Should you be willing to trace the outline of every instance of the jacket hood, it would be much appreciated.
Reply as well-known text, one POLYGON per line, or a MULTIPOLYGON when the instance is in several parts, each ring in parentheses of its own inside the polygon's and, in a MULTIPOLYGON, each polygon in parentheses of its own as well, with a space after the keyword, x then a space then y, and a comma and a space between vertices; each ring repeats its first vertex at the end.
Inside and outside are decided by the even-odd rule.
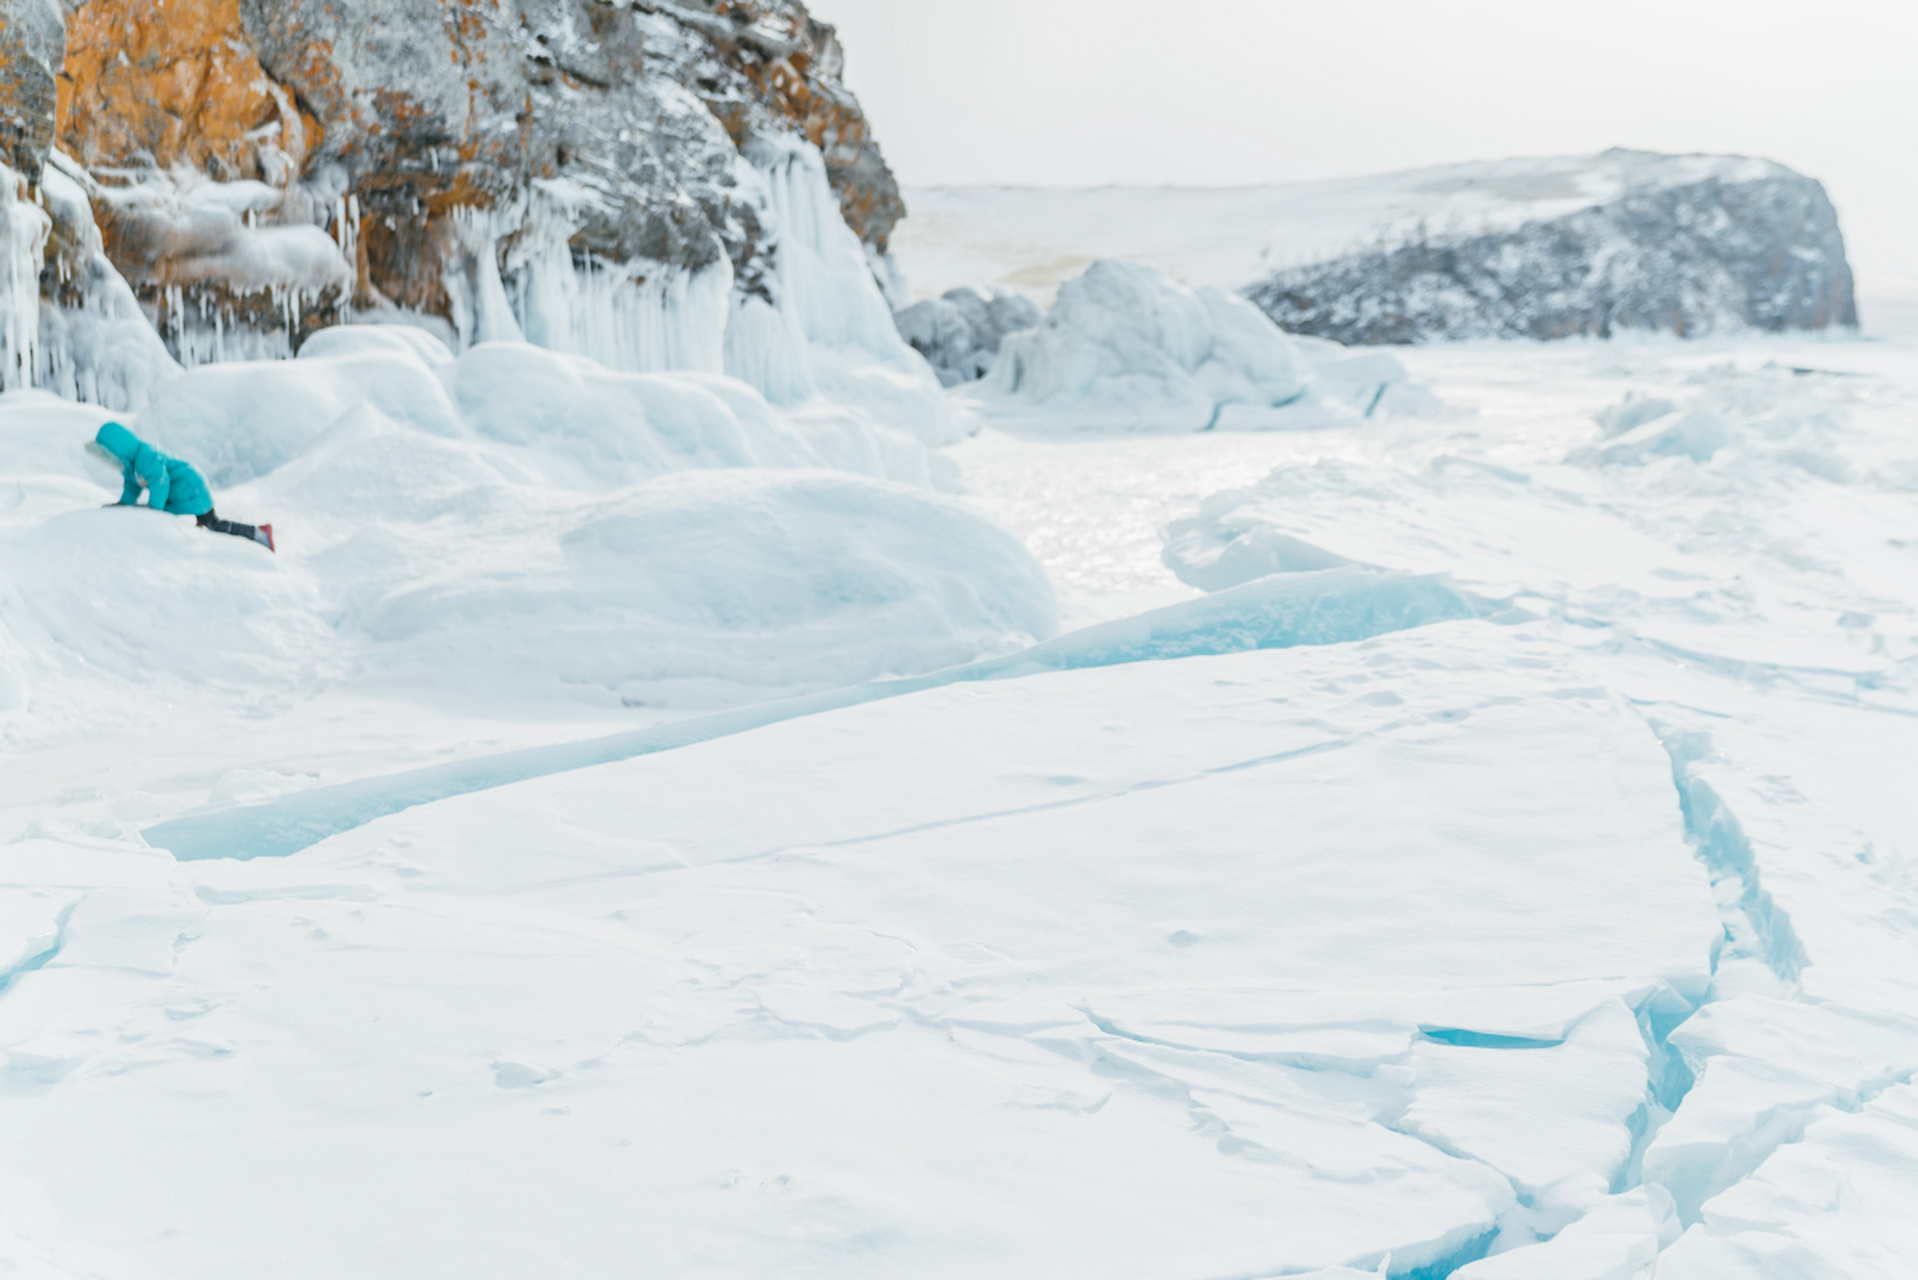
POLYGON ((108 422, 100 428, 95 440, 124 463, 131 463, 141 446, 141 441, 129 430, 117 422, 108 422))

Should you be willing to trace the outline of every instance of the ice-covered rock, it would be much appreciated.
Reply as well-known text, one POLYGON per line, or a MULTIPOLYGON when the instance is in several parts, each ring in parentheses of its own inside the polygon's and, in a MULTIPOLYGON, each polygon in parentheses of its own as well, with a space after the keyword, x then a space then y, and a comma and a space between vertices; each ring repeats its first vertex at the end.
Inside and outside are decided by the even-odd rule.
POLYGON ((894 319, 903 337, 928 360, 945 386, 978 380, 989 372, 1006 336, 1039 326, 1045 317, 1035 303, 1021 295, 994 291, 988 296, 968 287, 950 289, 940 298, 923 300, 897 312, 894 319))
MULTIPOLYGON (((1442 338, 1609 336, 1616 331, 1655 329, 1687 336, 1748 329, 1771 331, 1857 326, 1853 283, 1835 210, 1820 184, 1778 164, 1735 158, 1670 157, 1615 151, 1593 159, 1589 168, 1618 170, 1615 186, 1581 209, 1512 226, 1415 227, 1399 230, 1381 244, 1277 271, 1247 288, 1247 295, 1284 328, 1353 343, 1406 343, 1442 338)), ((1534 162, 1542 184, 1567 162, 1534 162)))
POLYGON ((37 182, 56 134, 72 158, 60 166, 69 190, 53 192, 51 241, 29 214, 8 250, 29 266, 36 234, 45 249, 48 320, 35 328, 26 296, 2 309, 25 318, 8 386, 33 384, 123 407, 139 407, 172 367, 101 354, 102 332, 141 310, 181 364, 290 355, 317 330, 353 318, 403 319, 430 328, 453 347, 523 338, 627 371, 731 371, 786 404, 823 390, 861 397, 929 440, 956 434, 930 372, 893 331, 886 291, 900 285, 885 248, 904 207, 858 104, 844 86, 838 37, 794 0, 741 4, 610 5, 589 0, 548 0, 499 11, 431 1, 399 10, 372 0, 190 0, 160 14, 117 0, 61 7, 47 0, 17 0, 0 51, 0 86, 13 83, 19 172, 37 182), (62 65, 65 77, 57 121, 45 67, 62 65))
POLYGON ((1228 409, 1241 409, 1261 423, 1275 410, 1305 406, 1312 377, 1311 366, 1283 334, 1244 300, 1215 289, 1186 291, 1149 266, 1104 259, 1063 287, 1043 326, 1007 337, 981 390, 1013 409, 1044 412, 1076 427, 1149 427, 1192 430, 1217 425, 1228 409))

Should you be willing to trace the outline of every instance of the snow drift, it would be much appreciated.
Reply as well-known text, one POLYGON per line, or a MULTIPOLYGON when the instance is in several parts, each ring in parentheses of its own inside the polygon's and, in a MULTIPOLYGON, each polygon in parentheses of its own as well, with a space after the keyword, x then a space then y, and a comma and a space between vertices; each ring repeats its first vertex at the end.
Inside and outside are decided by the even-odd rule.
POLYGON ((601 701, 726 700, 928 670, 1028 644, 1057 628, 1052 586, 1021 544, 957 500, 934 493, 935 461, 921 444, 856 410, 817 405, 790 414, 722 375, 613 373, 586 359, 513 343, 480 345, 456 360, 432 337, 405 328, 355 327, 318 334, 300 360, 207 365, 165 383, 135 430, 205 469, 223 515, 276 523, 281 558, 140 509, 82 510, 118 495, 88 472, 81 446, 108 415, 31 391, 0 398, 0 442, 8 443, 0 509, 0 655, 12 732, 59 735, 82 703, 137 711, 185 686, 231 699, 306 691, 350 676, 601 701))

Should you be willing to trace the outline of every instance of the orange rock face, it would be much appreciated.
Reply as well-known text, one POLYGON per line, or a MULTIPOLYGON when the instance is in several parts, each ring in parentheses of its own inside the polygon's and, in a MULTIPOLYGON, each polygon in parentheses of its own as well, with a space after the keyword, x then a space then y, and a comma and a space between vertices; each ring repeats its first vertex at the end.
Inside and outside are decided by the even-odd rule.
POLYGON ((738 146, 756 134, 797 132, 819 146, 850 226, 880 250, 904 207, 856 100, 841 85, 838 38, 793 0, 185 0, 0 0, 0 146, 31 181, 52 143, 91 173, 90 199, 107 255, 176 347, 195 325, 218 332, 282 328, 289 348, 352 306, 439 315, 464 339, 482 279, 515 271, 559 235, 576 263, 635 264, 634 272, 697 271, 730 257, 739 289, 767 289, 766 266, 779 252, 759 204, 737 178, 738 146), (208 182, 260 181, 266 187, 210 191, 208 182))
POLYGON ((165 5, 125 0, 91 0, 68 18, 66 66, 59 78, 56 123, 59 144, 93 172, 139 166, 189 166, 221 181, 248 178, 284 185, 280 151, 298 171, 319 134, 318 122, 298 110, 290 93, 270 78, 245 39, 237 0, 177 0, 165 5))

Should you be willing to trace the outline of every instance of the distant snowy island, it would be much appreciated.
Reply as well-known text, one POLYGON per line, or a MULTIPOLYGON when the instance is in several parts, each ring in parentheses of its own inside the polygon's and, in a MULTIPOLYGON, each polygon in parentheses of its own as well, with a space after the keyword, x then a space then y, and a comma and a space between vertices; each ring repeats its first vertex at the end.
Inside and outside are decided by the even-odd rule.
POLYGON ((1818 183, 1772 162, 1741 157, 1679 156, 1616 150, 1593 156, 1479 162, 1345 180, 1233 189, 1125 188, 1050 190, 1023 188, 925 188, 906 191, 915 215, 896 235, 893 253, 923 297, 970 285, 1044 299, 1097 257, 1156 265, 1182 284, 1241 290, 1286 330, 1355 344, 1405 343, 1445 338, 1608 336, 1616 331, 1661 331, 1691 336, 1746 330, 1773 332, 1856 326, 1853 284, 1836 212, 1818 183))

